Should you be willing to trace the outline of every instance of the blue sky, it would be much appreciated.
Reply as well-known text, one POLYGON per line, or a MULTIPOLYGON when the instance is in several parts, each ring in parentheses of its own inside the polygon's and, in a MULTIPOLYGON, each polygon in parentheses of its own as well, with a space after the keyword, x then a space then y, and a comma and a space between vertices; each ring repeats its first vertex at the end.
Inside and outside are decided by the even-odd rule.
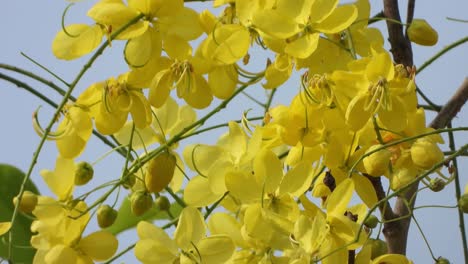
MULTIPOLYGON (((88 57, 69 62, 57 60, 51 53, 51 41, 60 29, 61 15, 68 2, 62 1, 35 1, 18 0, 3 2, 0 11, 0 31, 2 35, 0 54, 0 62, 18 66, 53 80, 53 78, 19 54, 24 52, 50 69, 66 80, 72 80, 88 57)), ((32 95, 4 81, 0 81, 0 119, 3 123, 0 138, 0 162, 14 165, 25 171, 29 165, 34 151, 40 139, 32 129, 31 116, 39 105, 44 105, 40 113, 40 119, 45 123, 54 111, 32 95)), ((413 45, 415 66, 420 65, 445 46, 468 35, 468 24, 449 21, 446 17, 467 19, 468 2, 461 0, 451 1, 416 1, 415 18, 425 18, 439 33, 439 43, 431 48, 413 45)), ((467 75, 468 44, 450 52, 417 76, 417 83, 433 101, 439 104, 446 102, 467 75)), ((462 263, 462 251, 456 213, 454 209, 421 209, 415 213, 437 257, 441 254, 455 263, 462 263)), ((122 55, 123 41, 108 49, 81 81, 78 86, 75 95, 93 83, 127 71, 122 55)), ((54 142, 49 142, 44 148, 31 177, 45 194, 49 194, 38 172, 44 168, 53 169, 57 153, 54 142)), ((411 230, 407 255, 417 263, 432 263, 430 255, 413 223, 411 230)), ((123 161, 118 155, 111 155, 95 167, 97 181, 105 181, 117 178, 120 174, 119 162, 123 161)), ((434 204, 454 205, 453 184, 438 194, 425 191, 418 195, 417 205, 434 204)), ((232 103, 235 107, 223 111, 211 124, 215 124, 230 119, 239 119, 243 111, 254 106, 243 97, 232 103)), ((86 15, 86 10, 96 1, 85 1, 77 4, 69 10, 66 20, 67 24, 92 22, 86 15)), ((94 161, 109 150, 98 140, 93 138, 89 143, 85 152, 78 160, 94 161)), ((297 84, 280 88, 272 106, 286 102, 297 92, 297 84)), ((48 88, 37 83, 28 81, 33 87, 57 101, 60 97, 48 88)), ((464 108, 454 120, 454 126, 467 126, 468 111, 464 108)), ((468 183, 466 159, 460 159, 461 183, 468 183)), ((197 140, 212 144, 221 131, 217 131, 197 140)), ((261 98, 264 94, 261 87, 251 87, 248 91, 261 98)), ((458 132, 457 139, 458 145, 466 144, 468 136, 458 132)), ((381 1, 370 1, 374 4, 372 13, 376 13, 382 9, 381 1)), ((208 7, 209 3, 189 5, 198 10, 208 7)), ((132 256, 127 256, 121 259, 127 263, 132 262, 132 256)), ((134 235, 126 233, 125 241, 134 239, 134 235)), ((403 10, 408 1, 399 1, 403 10)), ((386 28, 382 21, 379 27, 386 28)), ((429 114, 427 120, 433 119, 429 114)))

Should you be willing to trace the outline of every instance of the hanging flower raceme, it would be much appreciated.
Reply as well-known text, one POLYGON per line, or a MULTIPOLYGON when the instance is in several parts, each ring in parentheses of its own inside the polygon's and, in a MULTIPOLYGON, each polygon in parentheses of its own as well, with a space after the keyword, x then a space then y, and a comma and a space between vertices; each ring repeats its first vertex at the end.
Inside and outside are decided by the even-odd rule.
POLYGON ((79 99, 82 104, 89 107, 91 115, 94 119, 97 130, 103 134, 112 134, 121 129, 127 120, 129 112, 132 116, 132 120, 137 128, 145 128, 150 124, 152 120, 150 104, 140 89, 132 86, 127 80, 128 74, 122 74, 117 79, 111 78, 103 82, 93 84, 89 87, 80 95, 79 99))

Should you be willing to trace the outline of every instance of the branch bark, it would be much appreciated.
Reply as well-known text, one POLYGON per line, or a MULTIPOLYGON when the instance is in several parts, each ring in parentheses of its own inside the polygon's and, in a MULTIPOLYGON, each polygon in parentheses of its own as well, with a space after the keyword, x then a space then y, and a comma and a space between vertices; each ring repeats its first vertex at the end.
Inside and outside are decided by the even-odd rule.
MULTIPOLYGON (((388 212, 383 211, 384 215, 386 221, 397 218, 401 218, 400 220, 387 222, 384 226, 383 232, 387 241, 388 249, 388 253, 402 254, 406 255, 407 240, 411 217, 404 217, 409 215, 414 205, 418 188, 418 183, 415 183, 405 194, 397 198, 393 211, 393 216, 388 212)), ((387 26, 389 34, 389 41, 391 45, 391 51, 395 62, 408 66, 413 66, 413 58, 411 44, 409 40, 405 35, 403 31, 403 26, 390 20, 387 20, 387 26)), ((446 127, 459 111, 466 102, 468 98, 468 78, 466 78, 461 86, 447 103, 443 107, 434 120, 430 123, 430 127, 437 129, 446 127)), ((401 21, 397 0, 384 0, 384 13, 385 17, 397 21, 401 21)), ((414 11, 415 0, 410 0, 408 4, 408 13, 407 22, 411 22, 413 17, 414 11)))

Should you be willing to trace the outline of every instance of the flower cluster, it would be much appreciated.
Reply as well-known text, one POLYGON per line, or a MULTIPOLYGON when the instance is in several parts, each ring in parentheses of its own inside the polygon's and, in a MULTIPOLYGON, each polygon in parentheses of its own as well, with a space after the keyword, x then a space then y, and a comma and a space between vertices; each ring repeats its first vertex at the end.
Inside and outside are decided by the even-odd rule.
MULTIPOLYGON (((110 232, 101 230, 86 236, 82 235, 90 218, 90 210, 82 199, 73 199, 74 186, 89 182, 87 167, 75 165, 74 161, 84 150, 93 130, 103 135, 112 135, 121 146, 129 149, 122 177, 115 183, 130 190, 131 211, 141 217, 154 207, 153 196, 161 198, 161 192, 168 191, 184 208, 173 222, 176 228, 172 239, 162 228, 145 221, 138 222, 135 256, 144 263, 312 263, 347 263, 350 256, 357 263, 412 263, 404 255, 377 253, 372 245, 372 229, 366 223, 379 203, 372 181, 378 177, 387 178, 391 189, 397 192, 443 162, 444 155, 437 144, 443 142, 441 137, 426 126, 424 109, 418 107, 414 68, 394 63, 390 53, 384 49, 384 39, 379 29, 369 27, 370 5, 368 0, 358 0, 354 3, 340 4, 338 0, 323 1, 313 0, 215 0, 213 6, 225 8, 218 17, 208 10, 198 13, 185 5, 183 0, 100 0, 87 13, 95 21, 93 25, 75 24, 64 27, 53 40, 52 51, 57 58, 71 60, 84 56, 97 48, 102 41, 109 46, 116 41, 126 41, 123 56, 129 71, 91 85, 63 109, 63 119, 55 132, 48 136, 56 141, 59 154, 56 171, 44 171, 42 175, 57 198, 40 197, 34 211, 32 247, 38 249, 34 263, 89 263, 110 258, 116 252, 117 240, 110 232), (250 123, 245 116, 241 123, 227 122, 228 131, 214 145, 194 144, 185 147, 180 156, 177 150, 179 140, 203 132, 200 128, 209 117, 198 119, 195 110, 209 107, 215 97, 227 103, 246 87, 260 81, 266 91, 282 89, 295 71, 301 73, 300 90, 288 104, 266 107, 263 123, 250 123), (246 71, 253 47, 265 48, 274 59, 265 61, 264 67, 258 74, 246 71), (351 203, 353 194, 359 196, 361 203, 351 203), (212 212, 218 204, 225 209, 212 212), (183 195, 182 199, 175 194, 179 189, 183 195)), ((115 219, 115 211, 107 205, 98 210, 99 225, 110 226, 115 219), (113 220, 102 219, 107 211, 113 220)), ((410 38, 418 38, 417 19, 410 38)), ((169 212, 170 206, 158 204, 159 209, 169 212)), ((38 132, 44 132, 36 122, 38 132)))

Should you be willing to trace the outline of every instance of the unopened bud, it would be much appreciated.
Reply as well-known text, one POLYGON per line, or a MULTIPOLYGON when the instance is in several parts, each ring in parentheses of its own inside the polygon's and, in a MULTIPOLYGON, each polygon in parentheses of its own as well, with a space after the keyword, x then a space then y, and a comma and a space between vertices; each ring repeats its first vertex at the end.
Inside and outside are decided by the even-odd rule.
POLYGON ((438 40, 438 33, 428 24, 426 20, 422 19, 413 19, 412 23, 410 25, 407 30, 407 34, 410 40, 415 43, 420 45, 427 46, 432 46, 436 44, 438 40))
MULTIPOLYGON (((24 213, 31 213, 35 208, 38 202, 38 200, 37 195, 29 191, 24 191, 21 201, 19 205, 19 210, 24 213)), ((16 197, 14 197, 13 202, 14 206, 15 204, 15 207, 18 202, 18 198, 16 197)))
POLYGON ((441 257, 440 257, 436 260, 435 264, 450 264, 450 261, 448 259, 441 257))
POLYGON ((146 212, 152 207, 153 203, 152 197, 149 193, 142 191, 133 192, 130 198, 131 206, 131 210, 134 215, 139 216, 143 215, 146 212))
POLYGON ((136 178, 135 174, 131 174, 127 176, 126 177, 124 181, 123 181, 122 185, 125 189, 129 189, 133 187, 134 186, 136 182, 136 178))
POLYGON ((90 181, 93 177, 94 171, 92 165, 86 162, 81 162, 77 164, 77 168, 75 172, 75 177, 74 184, 78 186, 84 185, 90 181))
POLYGON ((156 198, 155 203, 157 206, 159 210, 164 211, 168 211, 170 208, 171 204, 168 198, 164 196, 160 196, 156 198))
MULTIPOLYGON (((370 155, 365 158, 364 157, 363 163, 367 173, 368 174, 372 176, 377 177, 382 175, 387 172, 391 156, 391 152, 387 149, 382 149, 370 155)), ((370 147, 366 152, 367 153, 368 153, 382 147, 381 143, 370 147)))
POLYGON ((100 228, 105 228, 111 226, 115 221, 117 217, 118 213, 117 211, 108 205, 102 205, 98 208, 97 213, 97 218, 98 224, 100 228))
POLYGON ((436 164, 440 162, 444 159, 444 154, 436 144, 429 140, 425 139, 418 139, 411 147, 411 157, 413 162, 416 166, 425 170, 429 169, 436 164))
POLYGON ((387 244, 385 241, 378 239, 372 239, 372 238, 368 240, 368 243, 371 243, 372 251, 371 255, 371 259, 374 259, 385 254, 387 254, 387 244))
POLYGON ((438 178, 434 178, 436 179, 432 179, 431 178, 429 187, 432 191, 437 192, 438 192, 444 189, 445 185, 445 183, 442 179, 438 178))
POLYGON ((460 210, 466 214, 468 214, 468 193, 464 193, 466 194, 463 194, 460 198, 458 202, 458 207, 459 205, 460 210))
POLYGON ((162 191, 171 181, 173 177, 176 165, 176 157, 172 154, 166 151, 164 151, 150 161, 146 169, 145 180, 145 184, 148 191, 156 193, 162 191))
POLYGON ((364 224, 366 227, 371 228, 371 229, 376 227, 379 222, 378 218, 376 216, 372 215, 371 215, 365 220, 364 224))

